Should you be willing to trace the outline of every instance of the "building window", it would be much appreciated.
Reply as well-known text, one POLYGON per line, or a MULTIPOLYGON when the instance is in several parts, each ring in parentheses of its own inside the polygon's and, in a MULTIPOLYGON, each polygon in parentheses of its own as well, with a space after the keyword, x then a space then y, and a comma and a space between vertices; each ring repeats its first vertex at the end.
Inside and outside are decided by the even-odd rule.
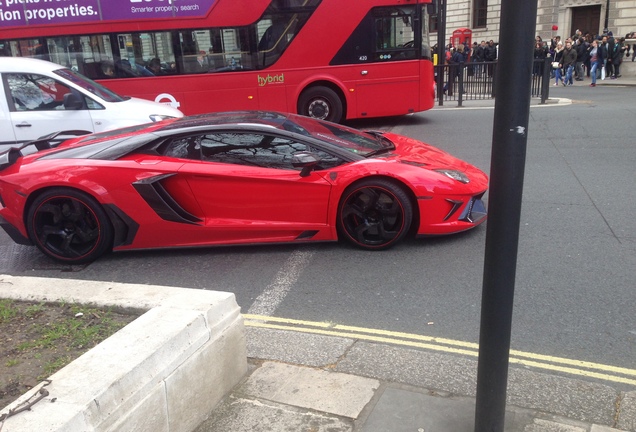
POLYGON ((430 15, 429 16, 429 31, 433 32, 438 30, 438 15, 436 14, 432 14, 430 15))
POLYGON ((487 16, 488 0, 473 0, 473 19, 472 28, 483 28, 487 26, 487 16))

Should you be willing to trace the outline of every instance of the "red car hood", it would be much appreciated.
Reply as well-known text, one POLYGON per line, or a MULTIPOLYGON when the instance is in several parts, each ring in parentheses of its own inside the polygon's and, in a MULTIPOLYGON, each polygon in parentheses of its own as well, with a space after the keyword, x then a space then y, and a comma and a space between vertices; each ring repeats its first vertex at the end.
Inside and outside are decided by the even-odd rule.
POLYGON ((450 169, 462 171, 468 175, 473 180, 481 180, 487 184, 488 179, 485 173, 478 168, 464 161, 457 158, 446 152, 426 143, 404 136, 391 133, 385 133, 384 136, 393 142, 396 148, 392 152, 393 156, 389 156, 389 159, 394 158, 404 162, 422 166, 428 169, 450 169))

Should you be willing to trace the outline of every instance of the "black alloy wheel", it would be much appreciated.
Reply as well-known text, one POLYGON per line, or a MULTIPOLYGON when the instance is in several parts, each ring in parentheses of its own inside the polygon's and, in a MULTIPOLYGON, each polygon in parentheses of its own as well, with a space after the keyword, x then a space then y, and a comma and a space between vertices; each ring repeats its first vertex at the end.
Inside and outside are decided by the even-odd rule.
POLYGON ((46 191, 37 197, 29 208, 27 219, 27 228, 31 239, 43 253, 57 260, 72 264, 82 264, 92 261, 111 249, 114 235, 113 229, 105 212, 96 200, 87 194, 73 189, 55 188, 46 191))
POLYGON ((343 106, 340 98, 335 91, 327 87, 321 86, 316 86, 305 90, 301 95, 298 102, 298 113, 302 115, 314 118, 338 123, 342 120, 343 114, 343 106))
POLYGON ((413 206, 406 192, 395 182, 383 179, 364 180, 349 187, 342 196, 338 217, 338 231, 353 244, 364 249, 375 250, 387 249, 402 239, 408 232, 413 219, 413 206))

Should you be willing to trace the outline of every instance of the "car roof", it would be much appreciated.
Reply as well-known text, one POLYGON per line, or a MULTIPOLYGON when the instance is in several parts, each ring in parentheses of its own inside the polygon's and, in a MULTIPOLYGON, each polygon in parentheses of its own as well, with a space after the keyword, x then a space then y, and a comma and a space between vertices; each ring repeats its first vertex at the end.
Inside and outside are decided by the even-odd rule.
POLYGON ((195 128, 203 126, 216 126, 220 125, 229 126, 263 126, 274 127, 278 129, 283 129, 283 123, 293 115, 275 112, 263 111, 234 111, 232 112, 226 112, 210 113, 176 119, 163 127, 156 129, 157 132, 170 131, 177 129, 195 128))
MULTIPOLYGON (((262 133, 269 129, 278 131, 287 136, 302 137, 332 148, 333 144, 326 141, 312 132, 314 128, 306 122, 327 123, 294 114, 265 111, 234 111, 228 112, 210 113, 187 117, 170 119, 157 123, 150 123, 88 135, 70 141, 40 157, 41 160, 63 158, 105 159, 114 160, 132 152, 156 139, 215 130, 249 131, 262 133)), ((352 157, 350 153, 344 152, 348 157, 352 157)))
POLYGON ((158 123, 148 123, 89 135, 72 140, 73 142, 55 149, 39 158, 43 160, 60 158, 79 158, 116 159, 125 155, 154 139, 187 133, 192 133, 218 127, 223 128, 234 128, 246 130, 255 130, 272 129, 285 130, 284 122, 296 115, 264 111, 235 111, 231 112, 210 113, 180 118, 174 118, 158 123))
POLYGON ((33 58, 19 57, 2 57, 2 61, 0 63, 0 73, 17 72, 33 72, 35 73, 50 72, 64 68, 58 64, 43 60, 33 58))

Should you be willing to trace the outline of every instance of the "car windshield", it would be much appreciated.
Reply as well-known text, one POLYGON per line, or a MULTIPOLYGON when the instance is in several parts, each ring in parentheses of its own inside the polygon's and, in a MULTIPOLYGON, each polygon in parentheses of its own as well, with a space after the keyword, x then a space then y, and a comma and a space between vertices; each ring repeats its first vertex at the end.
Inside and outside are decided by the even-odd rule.
MULTIPOLYGON (((390 150, 394 149, 393 143, 380 135, 360 131, 356 129, 337 124, 299 116, 290 116, 288 121, 293 121, 300 128, 304 130, 310 135, 320 140, 328 143, 355 154, 366 157, 374 155, 390 150)), ((289 130, 289 126, 284 128, 289 130)))
POLYGON ((95 96, 107 102, 121 102, 127 100, 127 99, 101 85, 70 69, 62 69, 55 70, 54 73, 70 81, 86 90, 95 96))

